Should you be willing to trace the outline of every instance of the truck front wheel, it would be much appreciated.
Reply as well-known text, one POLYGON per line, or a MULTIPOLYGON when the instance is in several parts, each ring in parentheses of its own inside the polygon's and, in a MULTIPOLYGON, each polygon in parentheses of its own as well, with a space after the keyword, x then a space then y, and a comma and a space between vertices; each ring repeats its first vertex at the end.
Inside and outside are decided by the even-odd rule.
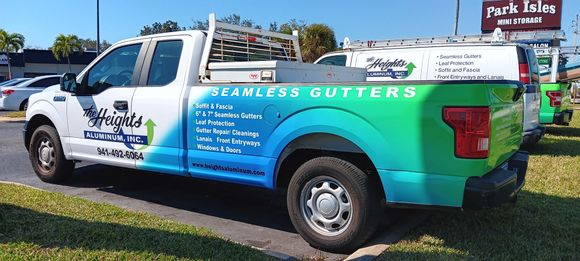
POLYGON ((305 240, 316 248, 334 252, 351 252, 364 243, 374 232, 379 222, 379 215, 381 209, 379 192, 375 184, 371 184, 370 177, 354 165, 347 161, 332 157, 320 157, 308 161, 298 168, 290 181, 287 198, 288 209, 293 225, 305 240))
POLYGON ((29 158, 36 174, 43 182, 56 183, 64 181, 72 175, 74 168, 74 162, 70 161, 65 158, 57 131, 54 127, 48 125, 44 125, 37 128, 32 135, 29 152, 29 158))

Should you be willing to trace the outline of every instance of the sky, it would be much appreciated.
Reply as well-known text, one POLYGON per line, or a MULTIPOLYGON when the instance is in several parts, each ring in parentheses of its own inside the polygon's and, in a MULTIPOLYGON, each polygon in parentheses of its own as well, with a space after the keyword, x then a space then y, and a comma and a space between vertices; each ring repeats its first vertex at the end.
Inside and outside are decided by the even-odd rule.
MULTIPOLYGON (((326 0, 295 0, 291 1, 257 0, 236 1, 230 0, 100 0, 100 31, 101 39, 113 43, 120 40, 138 35, 143 26, 168 20, 177 21, 180 26, 191 26, 194 20, 205 20, 210 12, 215 12, 220 17, 235 13, 246 19, 250 19, 266 28, 273 21, 281 24, 293 18, 311 23, 324 23, 333 28, 338 42, 342 42, 346 35, 352 40, 367 40, 388 39, 408 37, 453 35, 456 0, 407 0, 403 1, 385 0, 330 1, 326 0)), ((75 34, 80 37, 96 39, 96 0, 20 0, 16 1, 0 0, 0 28, 10 32, 22 33, 25 37, 25 47, 40 48, 49 48, 58 34, 75 34)), ((482 0, 461 0, 459 27, 459 34, 480 34, 482 0)), ((574 36, 571 29, 572 21, 580 11, 580 0, 563 0, 562 27, 569 40, 562 45, 572 45, 574 36)))

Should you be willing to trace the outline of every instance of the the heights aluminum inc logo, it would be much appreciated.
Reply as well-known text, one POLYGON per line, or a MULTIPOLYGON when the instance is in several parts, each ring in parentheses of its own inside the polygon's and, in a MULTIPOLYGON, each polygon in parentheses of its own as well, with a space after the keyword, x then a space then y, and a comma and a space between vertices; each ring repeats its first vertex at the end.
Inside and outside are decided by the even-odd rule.
POLYGON ((139 116, 134 112, 130 115, 128 111, 121 114, 116 111, 111 112, 110 114, 108 108, 101 108, 97 110, 93 104, 89 107, 82 110, 84 111, 83 117, 88 119, 87 125, 91 128, 96 128, 100 129, 104 126, 112 127, 112 132, 103 132, 84 130, 84 138, 89 139, 124 143, 125 146, 130 149, 142 150, 148 147, 153 140, 155 123, 150 118, 143 124, 143 116, 139 116), (139 130, 141 126, 146 126, 147 134, 145 135, 140 135, 126 134, 123 127, 135 130, 139 130), (133 145, 137 144, 135 145, 143 145, 137 148, 133 145))
POLYGON ((413 72, 416 67, 412 62, 408 62, 404 59, 400 59, 398 58, 393 60, 389 59, 379 58, 374 57, 370 57, 366 59, 367 64, 368 63, 366 67, 367 71, 367 77, 389 77, 393 79, 405 79, 412 75, 413 72))

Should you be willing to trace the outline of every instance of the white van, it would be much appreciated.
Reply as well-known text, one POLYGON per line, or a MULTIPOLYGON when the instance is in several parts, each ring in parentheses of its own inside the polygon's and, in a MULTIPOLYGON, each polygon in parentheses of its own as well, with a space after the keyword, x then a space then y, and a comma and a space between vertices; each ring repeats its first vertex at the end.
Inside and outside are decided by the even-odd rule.
POLYGON ((524 120, 524 137, 523 144, 534 144, 543 136, 545 129, 539 122, 540 95, 538 63, 533 49, 526 45, 516 44, 503 44, 499 45, 482 43, 469 44, 465 43, 453 43, 449 44, 365 48, 328 53, 318 59, 315 64, 338 65, 352 67, 367 68, 367 81, 404 81, 423 80, 446 81, 481 80, 504 80, 521 81, 526 87, 526 92, 524 96, 525 107, 524 120))

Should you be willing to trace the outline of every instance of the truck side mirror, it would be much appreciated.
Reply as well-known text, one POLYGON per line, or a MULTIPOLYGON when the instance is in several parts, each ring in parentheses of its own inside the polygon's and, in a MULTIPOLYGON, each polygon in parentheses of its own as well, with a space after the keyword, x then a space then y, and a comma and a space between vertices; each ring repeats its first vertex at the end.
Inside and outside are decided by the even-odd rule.
POLYGON ((76 93, 78 92, 78 88, 76 88, 80 85, 76 82, 76 74, 74 73, 66 73, 61 76, 60 83, 60 90, 65 92, 76 93))

